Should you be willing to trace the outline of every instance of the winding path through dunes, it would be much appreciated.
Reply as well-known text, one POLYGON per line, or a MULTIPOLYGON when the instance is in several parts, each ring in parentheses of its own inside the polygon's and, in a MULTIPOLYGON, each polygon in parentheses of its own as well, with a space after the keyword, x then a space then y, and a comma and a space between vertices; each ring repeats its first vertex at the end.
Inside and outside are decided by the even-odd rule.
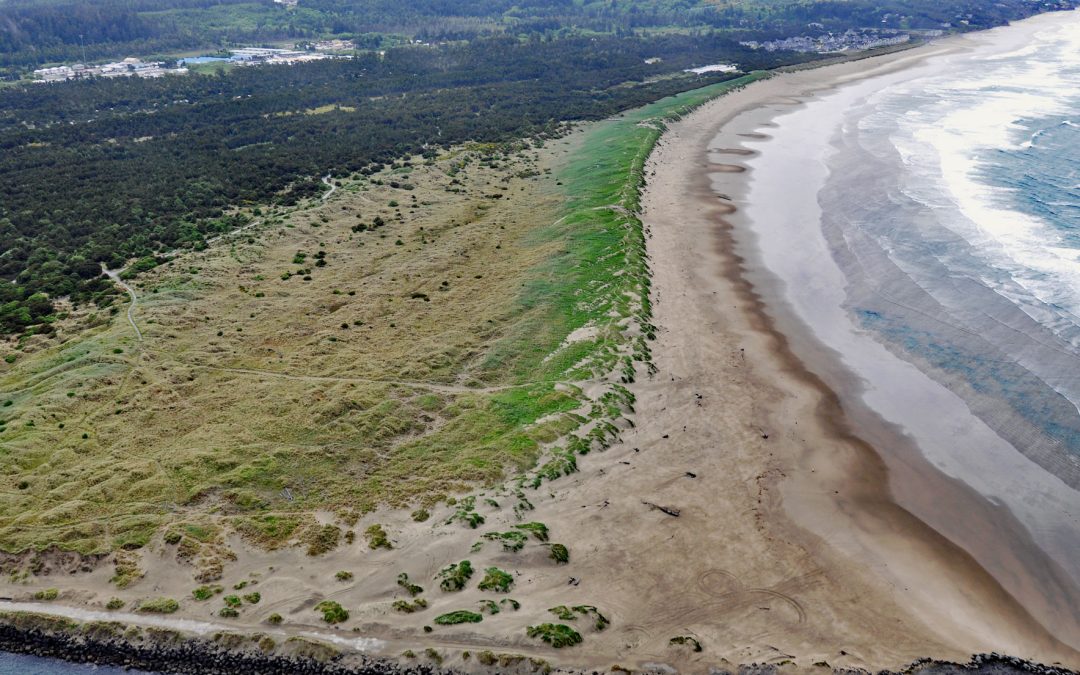
POLYGON ((142 334, 133 317, 133 311, 137 305, 138 299, 137 295, 132 287, 123 281, 120 276, 123 270, 109 270, 102 264, 103 272, 115 283, 128 293, 130 299, 130 303, 127 309, 126 315, 129 323, 135 332, 137 339, 141 342, 143 338, 142 334))
POLYGON ((337 189, 337 185, 331 180, 330 174, 326 174, 328 175, 322 177, 322 182, 330 188, 329 190, 322 195, 320 199, 323 201, 327 200, 337 189))

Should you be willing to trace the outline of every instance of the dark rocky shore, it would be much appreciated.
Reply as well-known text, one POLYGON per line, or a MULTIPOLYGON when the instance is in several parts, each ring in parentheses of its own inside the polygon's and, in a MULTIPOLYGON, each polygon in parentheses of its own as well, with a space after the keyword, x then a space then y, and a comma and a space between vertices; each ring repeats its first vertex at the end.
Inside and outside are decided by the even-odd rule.
POLYGON ((304 639, 287 641, 279 646, 262 635, 219 634, 207 639, 188 636, 172 631, 134 628, 119 623, 95 622, 80 624, 37 615, 7 615, 0 616, 0 650, 20 654, 60 659, 71 662, 115 666, 155 672, 200 675, 220 674, 311 675, 449 675, 454 672, 432 664, 418 663, 412 664, 351 654, 346 659, 332 646, 304 639))
MULTIPOLYGON (((418 663, 369 657, 357 654, 343 655, 330 645, 295 637, 279 645, 263 634, 220 633, 208 638, 187 636, 174 631, 135 627, 113 622, 78 623, 43 615, 0 613, 0 651, 156 672, 198 675, 252 674, 269 675, 455 675, 465 672, 431 663, 418 663)), ((994 653, 975 655, 965 664, 922 659, 896 671, 881 671, 875 675, 1080 675, 1078 671, 994 653)), ((517 655, 505 655, 493 662, 478 654, 471 671, 498 673, 574 673, 578 675, 602 675, 602 671, 580 671, 554 669, 517 655)), ((804 669, 769 664, 749 664, 730 670, 709 668, 710 675, 777 675, 804 669)), ((869 671, 852 669, 832 669, 838 675, 870 675, 869 671)), ((639 671, 645 673, 676 672, 659 665, 639 671)), ((820 662, 814 670, 824 670, 829 666, 820 662)))

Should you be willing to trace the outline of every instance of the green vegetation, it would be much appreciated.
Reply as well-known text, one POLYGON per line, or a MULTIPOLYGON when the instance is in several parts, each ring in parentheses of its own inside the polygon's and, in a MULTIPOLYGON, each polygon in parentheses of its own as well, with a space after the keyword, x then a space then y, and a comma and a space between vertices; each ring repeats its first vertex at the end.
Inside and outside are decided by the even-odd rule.
POLYGON ((118 610, 124 607, 126 603, 122 600, 118 598, 113 597, 106 603, 105 608, 111 611, 118 610))
POLYGON ((526 531, 530 533, 538 540, 542 542, 548 541, 548 529, 546 524, 534 522, 525 523, 512 526, 517 529, 526 531))
POLYGON ((146 613, 157 613, 170 614, 176 612, 179 608, 179 603, 171 598, 161 597, 152 599, 145 600, 139 604, 136 611, 146 613))
POLYGON ((283 623, 283 618, 280 614, 276 613, 272 613, 266 618, 267 622, 271 624, 276 625, 283 623))
POLYGON ((226 606, 234 608, 240 607, 242 605, 242 601, 240 597, 236 595, 228 595, 223 597, 223 601, 226 606))
POLYGON ((261 599, 261 594, 257 592, 252 593, 243 595, 243 600, 249 604, 258 604, 261 599))
POLYGON ((440 588, 446 592, 452 592, 462 590, 470 579, 473 573, 470 561, 466 560, 458 563, 452 564, 441 570, 438 574, 440 580, 440 588))
POLYGON ((55 600, 59 595, 59 591, 53 587, 45 590, 37 591, 34 595, 34 599, 48 601, 55 600))
POLYGON ((677 636, 670 639, 669 643, 673 645, 686 646, 690 647, 695 652, 702 652, 702 647, 699 641, 693 637, 689 636, 677 636))
POLYGON ((384 529, 378 524, 374 524, 366 529, 364 535, 367 540, 369 548, 374 549, 384 548, 389 550, 393 548, 384 529))
POLYGON ((407 573, 403 572, 397 576, 397 584, 405 590, 412 598, 424 592, 423 588, 415 584, 410 581, 407 573))
POLYGON ((219 585, 215 584, 213 585, 206 585, 195 588, 192 592, 192 594, 196 600, 203 601, 207 600, 214 596, 214 595, 222 593, 224 589, 219 585))
POLYGON ((311 556, 317 556, 337 548, 341 532, 340 528, 330 524, 312 528, 304 535, 304 540, 307 545, 307 554, 311 556))
POLYGON ((411 602, 404 600, 398 600, 392 603, 392 608, 403 613, 413 613, 427 608, 428 604, 426 600, 422 598, 418 598, 411 602))
POLYGON ((567 548, 565 545, 556 543, 550 545, 550 550, 549 557, 557 563, 563 564, 569 562, 569 553, 567 548))
POLYGON ((454 625, 464 623, 480 623, 483 619, 482 615, 477 613, 465 610, 456 611, 440 615, 434 619, 434 623, 441 625, 454 625))
POLYGON ((481 590, 486 590, 498 592, 508 592, 513 584, 514 580, 512 575, 495 567, 491 567, 486 569, 484 578, 480 582, 477 587, 481 590))
POLYGON ((579 615, 593 618, 595 630, 600 631, 604 630, 611 622, 603 615, 599 611, 595 606, 587 605, 581 605, 570 607, 564 605, 560 605, 549 609, 558 619, 565 621, 574 621, 579 615))
POLYGON ((218 616, 224 618, 235 618, 239 616, 239 612, 236 608, 229 606, 221 608, 218 612, 218 616))
POLYGON ((489 540, 499 541, 505 551, 512 552, 516 552, 520 550, 524 547, 528 537, 523 532, 508 531, 510 532, 493 532, 484 534, 483 538, 489 540))
POLYGON ((580 634, 572 628, 563 624, 544 623, 536 626, 529 626, 526 631, 527 635, 532 638, 538 638, 555 648, 560 648, 572 646, 581 643, 583 640, 580 634))
POLYGON ((315 606, 315 610, 322 613, 323 619, 326 623, 333 624, 341 623, 349 619, 349 613, 337 602, 328 600, 324 600, 315 606))
POLYGON ((475 511, 475 496, 468 496, 461 499, 457 506, 456 510, 447 521, 448 524, 457 521, 463 522, 473 529, 484 523, 485 519, 475 511))
MULTIPOLYGON (((386 258, 377 239, 351 229, 360 210, 366 224, 377 216, 363 204, 388 202, 390 172, 350 174, 330 205, 267 206, 260 217, 276 221, 250 242, 228 242, 232 255, 188 254, 142 273, 138 321, 145 329, 151 366, 110 356, 113 343, 133 339, 122 321, 58 347, 43 346, 0 376, 5 390, 16 391, 27 378, 56 373, 54 390, 35 393, 40 403, 15 395, 6 435, 0 468, 25 484, 0 509, 0 546, 15 550, 56 542, 87 554, 142 546, 159 532, 175 543, 170 551, 203 584, 219 580, 230 558, 225 534, 235 528, 247 542, 270 548, 298 542, 316 556, 340 546, 342 528, 316 522, 312 512, 339 503, 365 513, 381 504, 433 506, 452 492, 479 483, 492 485, 535 464, 543 443, 569 431, 566 447, 587 443, 572 432, 581 423, 584 394, 556 384, 627 368, 619 353, 632 349, 642 364, 648 352, 626 334, 647 318, 647 292, 640 229, 633 218, 639 163, 656 131, 647 122, 707 94, 668 101, 649 117, 636 112, 592 128, 565 169, 556 169, 564 194, 546 195, 550 179, 515 177, 543 165, 530 159, 561 129, 514 143, 472 145, 430 158, 399 160, 420 197, 444 200, 405 225, 388 220, 384 228, 423 227, 428 247, 475 252, 450 271, 433 269, 410 245, 386 258), (289 265, 297 250, 315 250, 309 227, 318 222, 330 265, 317 270, 311 286, 254 300, 252 291, 278 288, 281 265, 289 265), (433 280, 423 310, 405 301, 405 289, 391 302, 381 298, 406 273, 433 280), (253 345, 309 332, 317 337, 281 345, 295 355, 287 367, 253 345), (499 201, 444 191, 452 178, 476 193, 480 184, 513 186, 499 201), (47 419, 54 412, 93 431, 84 444, 82 431, 22 426, 26 421, 47 419), (271 375, 275 371, 339 375, 341 380, 305 382, 271 375), (355 286, 356 271, 377 263, 383 271, 377 283, 355 286), (319 336, 343 334, 338 325, 345 316, 364 325, 331 345, 319 336), (167 414, 172 382, 192 405, 167 414), (464 382, 463 391, 433 395, 425 383, 464 382), (332 296, 336 317, 315 310, 298 318, 295 306, 318 307, 332 296), (245 331, 220 335, 223 316, 237 317, 245 331), (596 337, 565 344, 567 334, 588 324, 596 337), (183 505, 179 510, 144 508, 146 503, 183 505), (237 367, 272 373, 255 377, 236 373, 237 367), (502 249, 492 248, 491 232, 497 225, 502 249), (187 433, 213 424, 213 435, 187 433), (214 495, 215 513, 209 513, 206 496, 214 495)), ((488 505, 468 496, 454 503, 453 522, 478 527, 488 505)), ((141 577, 138 553, 120 550, 114 580, 122 587, 141 577)), ((549 535, 539 522, 498 538, 509 549, 549 535)), ((532 507, 520 489, 510 497, 519 516, 532 507)), ((464 587, 467 574, 439 582, 464 587)), ((612 437, 587 441, 594 449, 612 437)))
POLYGON ((347 582, 352 580, 354 576, 352 572, 346 571, 339 571, 335 574, 335 578, 339 581, 347 582))

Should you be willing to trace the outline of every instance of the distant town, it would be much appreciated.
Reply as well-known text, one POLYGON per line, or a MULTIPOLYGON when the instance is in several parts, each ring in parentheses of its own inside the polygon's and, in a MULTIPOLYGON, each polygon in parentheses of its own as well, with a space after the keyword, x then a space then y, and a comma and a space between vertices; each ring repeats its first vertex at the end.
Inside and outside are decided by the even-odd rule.
MULTIPOLYGON (((821 53, 831 53, 864 50, 905 43, 911 40, 911 34, 907 32, 874 30, 876 29, 858 31, 850 29, 842 33, 827 33, 815 36, 798 36, 764 42, 746 41, 739 43, 753 49, 762 49, 770 52, 777 51, 787 51, 821 53)), ((923 31, 926 37, 936 37, 944 32, 940 31, 923 31)))
POLYGON ((188 65, 214 62, 229 63, 233 65, 246 66, 274 64, 287 65, 333 58, 348 58, 344 55, 330 52, 345 52, 356 48, 352 41, 336 39, 311 43, 306 50, 256 47, 247 47, 228 50, 228 56, 202 56, 179 59, 172 68, 162 61, 144 61, 133 56, 117 62, 92 65, 79 63, 38 69, 33 72, 34 82, 48 83, 95 77, 111 78, 120 77, 132 77, 155 78, 167 75, 183 75, 189 72, 188 65))

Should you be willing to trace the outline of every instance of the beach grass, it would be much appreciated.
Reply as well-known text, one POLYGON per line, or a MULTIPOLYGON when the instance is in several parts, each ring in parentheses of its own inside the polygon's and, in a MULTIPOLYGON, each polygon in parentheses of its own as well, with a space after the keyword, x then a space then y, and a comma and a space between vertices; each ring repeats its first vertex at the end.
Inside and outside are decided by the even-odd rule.
MULTIPOLYGON (((573 384, 613 373, 626 382, 649 363, 649 279, 637 202, 643 164, 666 121, 758 74, 634 110, 569 137, 457 148, 432 161, 414 157, 376 176, 347 178, 332 199, 291 208, 265 207, 255 228, 149 270, 133 279, 140 297, 133 313, 144 339, 136 337, 125 317, 126 307, 76 310, 54 339, 37 336, 21 347, 14 362, 0 364, 0 415, 0 471, 10 487, 0 491, 0 550, 15 552, 55 547, 85 553, 140 549, 161 535, 203 582, 215 580, 228 556, 225 534, 233 530, 263 549, 302 544, 315 556, 337 547, 340 527, 316 524, 310 514, 321 509, 352 519, 381 505, 427 509, 454 493, 533 470, 550 442, 564 437, 571 452, 606 446, 617 432, 608 419, 619 409, 605 405, 588 437, 568 436, 585 420, 586 396, 573 384)), ((370 528, 366 535, 376 548, 391 546, 386 534, 370 528)), ((563 456, 559 471, 545 471, 545 481, 573 471, 563 456)), ((484 518, 475 510, 466 516, 475 528, 484 518)), ((139 578, 136 564, 117 579, 139 578)))

